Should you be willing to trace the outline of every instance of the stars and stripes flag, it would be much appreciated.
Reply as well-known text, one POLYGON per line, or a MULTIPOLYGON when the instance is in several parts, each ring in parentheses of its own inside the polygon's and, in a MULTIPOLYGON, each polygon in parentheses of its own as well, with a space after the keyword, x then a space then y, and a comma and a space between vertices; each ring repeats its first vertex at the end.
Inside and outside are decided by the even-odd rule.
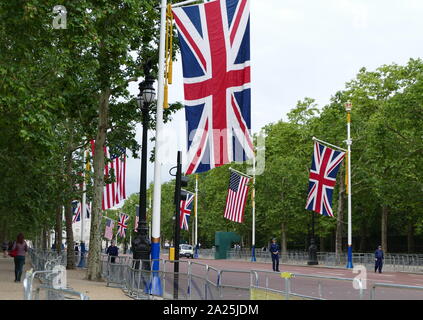
POLYGON ((193 206, 193 202, 195 195, 191 193, 187 193, 187 199, 185 200, 181 200, 180 205, 180 229, 187 230, 189 230, 189 220, 191 211, 193 206))
POLYGON ((308 196, 306 204, 306 209, 309 210, 314 211, 322 215, 333 217, 332 204, 333 189, 336 183, 336 177, 345 154, 345 152, 334 150, 321 144, 316 141, 314 144, 314 150, 309 177, 309 181, 308 196))
POLYGON ((106 224, 104 237, 109 240, 111 240, 113 239, 113 235, 114 221, 111 219, 106 218, 106 224))
MULTIPOLYGON (((112 208, 117 205, 123 200, 126 199, 126 152, 124 148, 118 146, 113 148, 112 152, 109 147, 104 147, 104 154, 106 162, 104 170, 104 175, 105 179, 111 176, 113 171, 114 177, 114 182, 107 184, 104 186, 102 202, 102 210, 106 210, 112 208)), ((93 139, 91 142, 92 150, 92 154, 94 154, 95 148, 95 143, 93 139)))
POLYGON ((128 218, 129 220, 129 216, 123 213, 120 213, 119 215, 118 228, 117 234, 121 237, 124 238, 126 235, 126 230, 128 226, 127 223, 128 218))
POLYGON ((227 219, 235 222, 242 223, 243 221, 244 211, 246 203, 249 188, 248 185, 250 179, 235 172, 231 171, 228 194, 226 201, 226 206, 224 216, 227 219))
POLYGON ((185 109, 188 134, 188 151, 185 171, 187 175, 197 172, 203 172, 233 161, 244 161, 253 157, 253 144, 250 132, 251 124, 250 47, 249 24, 250 20, 249 7, 249 0, 219 0, 197 5, 182 7, 173 9, 173 16, 178 30, 183 66, 185 109))

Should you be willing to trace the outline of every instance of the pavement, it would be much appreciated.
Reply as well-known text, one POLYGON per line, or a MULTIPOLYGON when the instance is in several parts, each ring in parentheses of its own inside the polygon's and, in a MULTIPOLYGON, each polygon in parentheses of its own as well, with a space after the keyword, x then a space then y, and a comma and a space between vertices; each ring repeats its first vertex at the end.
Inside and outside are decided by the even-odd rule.
MULTIPOLYGON (((97 282, 85 280, 86 274, 86 269, 78 269, 72 270, 67 270, 67 285, 74 290, 83 293, 88 296, 90 300, 134 300, 127 296, 126 296, 120 288, 115 288, 107 287, 105 282, 97 282)), ((0 261, 0 300, 23 300, 23 281, 26 271, 30 270, 32 266, 31 266, 28 255, 24 267, 24 271, 20 283, 14 283, 14 263, 13 258, 9 257, 5 258, 1 254, 0 261)))

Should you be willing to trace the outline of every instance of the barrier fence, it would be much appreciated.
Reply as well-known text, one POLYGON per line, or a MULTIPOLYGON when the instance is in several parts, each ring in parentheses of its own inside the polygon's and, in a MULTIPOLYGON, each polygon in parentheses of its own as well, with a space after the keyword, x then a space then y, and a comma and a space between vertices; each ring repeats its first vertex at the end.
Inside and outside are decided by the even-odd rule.
MULTIPOLYGON (((397 271, 410 272, 423 272, 423 254, 405 254, 387 253, 384 258, 383 267, 384 271, 399 272, 397 271)), ((333 252, 318 252, 317 257, 319 265, 337 267, 344 267, 347 263, 347 254, 338 255, 333 252)), ((288 252, 280 255, 280 262, 285 264, 302 265, 306 265, 309 259, 308 252, 288 252)), ((353 253, 353 264, 358 264, 365 265, 367 269, 372 270, 374 267, 375 262, 374 253, 353 253)), ((251 259, 251 249, 246 248, 242 249, 230 249, 227 253, 227 259, 250 261, 251 259)), ((271 257, 269 251, 256 250, 256 261, 258 262, 271 263, 271 257)), ((208 252, 207 255, 214 257, 214 249, 213 252, 208 252)))
POLYGON ((66 260, 66 252, 59 253, 53 250, 42 250, 29 248, 28 252, 33 269, 26 272, 24 281, 23 282, 25 300, 70 300, 75 299, 88 300, 87 296, 68 287, 64 288, 61 284, 59 286, 60 278, 56 278, 65 275, 61 274, 65 270, 66 260), (34 279, 38 279, 41 284, 36 284, 34 287, 34 279))
POLYGON ((388 286, 374 283, 375 287, 370 290, 359 279, 294 273, 287 274, 261 270, 240 270, 218 269, 203 263, 187 260, 179 260, 179 273, 174 273, 175 260, 159 259, 160 271, 152 271, 152 261, 133 260, 129 257, 120 257, 113 262, 110 257, 102 254, 102 271, 107 281, 108 286, 121 287, 127 295, 135 299, 150 299, 207 300, 244 300, 257 299, 332 300, 336 299, 349 300, 375 299, 375 288, 383 287, 385 291, 379 288, 378 299, 394 299, 398 296, 394 291, 405 288, 418 291, 420 295, 414 294, 415 298, 423 299, 423 295, 419 292, 423 287, 402 286, 393 284, 388 286), (155 283, 160 282, 161 292, 153 292, 151 285, 155 276, 155 283))

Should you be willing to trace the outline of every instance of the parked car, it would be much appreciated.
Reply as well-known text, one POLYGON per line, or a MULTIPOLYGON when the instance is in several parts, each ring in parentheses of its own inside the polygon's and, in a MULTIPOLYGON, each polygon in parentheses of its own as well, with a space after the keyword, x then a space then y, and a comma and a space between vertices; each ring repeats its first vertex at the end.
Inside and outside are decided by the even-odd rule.
POLYGON ((180 247, 179 252, 179 256, 181 257, 183 256, 189 258, 193 258, 194 256, 194 247, 191 245, 185 244, 181 244, 180 247))

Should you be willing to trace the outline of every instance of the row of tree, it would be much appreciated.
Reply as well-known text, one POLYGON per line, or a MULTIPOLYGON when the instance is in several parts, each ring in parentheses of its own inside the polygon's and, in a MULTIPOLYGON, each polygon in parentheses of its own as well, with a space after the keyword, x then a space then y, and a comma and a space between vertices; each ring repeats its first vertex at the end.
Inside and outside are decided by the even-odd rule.
MULTIPOLYGON (((114 173, 105 178, 103 170, 105 162, 103 146, 107 145, 113 154, 115 146, 127 148, 136 156, 140 148, 135 139, 135 124, 141 122, 141 114, 134 97, 128 92, 128 85, 149 73, 154 76, 157 72, 160 10, 152 0, 95 0, 73 1, 66 3, 66 20, 62 18, 60 29, 53 28, 58 15, 52 10, 58 2, 50 0, 19 0, 0 2, 0 157, 3 164, 0 168, 0 231, 2 239, 11 239, 19 232, 24 232, 27 238, 36 240, 37 245, 46 246, 49 230, 56 229, 56 243, 62 242, 62 228, 65 227, 68 247, 73 248, 71 201, 82 197, 77 187, 81 182, 84 166, 81 160, 83 150, 88 148, 91 140, 96 141, 93 163, 94 172, 84 172, 93 182, 88 185, 88 198, 92 200, 90 251, 87 277, 91 280, 100 278, 101 214, 101 195, 104 183, 114 179, 114 173), (64 206, 66 223, 62 226, 62 210, 64 206)), ((165 121, 177 109, 177 105, 165 110, 165 121)), ((151 107, 150 128, 154 129, 155 107, 151 107)), ((67 268, 74 268, 73 258, 69 254, 67 268)))

